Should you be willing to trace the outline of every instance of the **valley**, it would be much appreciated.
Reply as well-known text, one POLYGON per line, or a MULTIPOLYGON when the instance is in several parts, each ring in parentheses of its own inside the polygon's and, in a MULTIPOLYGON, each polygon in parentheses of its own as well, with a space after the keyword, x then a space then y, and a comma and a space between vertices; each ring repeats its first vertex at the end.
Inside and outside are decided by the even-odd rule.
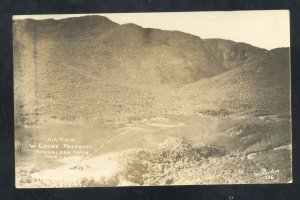
POLYGON ((18 187, 82 187, 148 185, 217 184, 252 183, 285 183, 291 181, 291 119, 290 52, 289 48, 263 49, 243 43, 220 39, 204 39, 184 32, 145 28, 132 24, 118 24, 103 16, 87 16, 75 18, 37 20, 27 19, 14 21, 14 102, 16 161, 16 178, 18 187), (68 180, 62 176, 68 174, 68 180))

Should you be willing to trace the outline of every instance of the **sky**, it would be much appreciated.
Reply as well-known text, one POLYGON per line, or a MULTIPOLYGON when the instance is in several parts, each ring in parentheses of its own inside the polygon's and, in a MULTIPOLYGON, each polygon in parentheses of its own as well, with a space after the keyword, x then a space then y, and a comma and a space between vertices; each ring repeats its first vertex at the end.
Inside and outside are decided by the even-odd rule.
POLYGON ((176 30, 196 35, 203 39, 214 38, 219 38, 231 40, 238 42, 244 42, 261 48, 270 49, 281 47, 290 47, 290 33, 289 10, 261 10, 259 11, 228 11, 184 12, 168 12, 146 13, 114 13, 80 14, 73 14, 33 15, 17 15, 12 18, 17 19, 23 19, 30 18, 38 20, 50 18, 57 19, 61 19, 71 17, 78 17, 88 15, 98 15, 105 16, 111 20, 119 24, 134 23, 145 28, 156 28, 166 30, 176 30))

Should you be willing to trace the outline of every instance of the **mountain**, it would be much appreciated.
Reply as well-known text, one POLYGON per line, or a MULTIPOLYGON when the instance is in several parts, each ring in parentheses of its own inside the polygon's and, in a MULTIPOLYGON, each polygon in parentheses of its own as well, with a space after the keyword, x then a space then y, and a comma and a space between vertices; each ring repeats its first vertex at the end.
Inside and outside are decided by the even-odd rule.
MULTIPOLYGON (((279 48, 265 52, 255 59, 233 70, 231 70, 217 76, 190 84, 184 86, 180 89, 182 98, 186 99, 189 105, 195 105, 200 113, 208 109, 211 110, 227 110, 229 115, 229 111, 239 112, 241 114, 255 113, 258 115, 272 115, 281 114, 290 115, 290 85, 289 48, 279 48)), ((193 108, 195 112, 195 107, 193 108)))
POLYGON ((229 114, 240 113, 256 114, 260 113, 275 114, 290 112, 290 77, 289 48, 275 49, 270 51, 242 43, 219 39, 202 39, 196 36, 177 31, 166 31, 157 29, 143 28, 134 24, 119 25, 102 16, 84 16, 86 17, 70 18, 59 20, 50 19, 44 20, 15 20, 13 25, 14 41, 14 65, 16 118, 22 123, 28 124, 47 123, 54 121, 84 123, 114 123, 146 118, 166 113, 179 113, 190 114, 207 112, 207 110, 226 110, 229 114))

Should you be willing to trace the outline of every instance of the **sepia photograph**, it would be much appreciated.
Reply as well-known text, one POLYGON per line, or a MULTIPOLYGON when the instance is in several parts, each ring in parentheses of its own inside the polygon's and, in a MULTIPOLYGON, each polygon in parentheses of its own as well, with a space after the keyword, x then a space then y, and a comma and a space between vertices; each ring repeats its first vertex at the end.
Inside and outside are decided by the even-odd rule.
POLYGON ((258 10, 250 11, 145 12, 141 13, 114 13, 13 15, 13 61, 15 160, 15 183, 17 188, 117 187, 130 186, 211 185, 236 184, 265 184, 292 183, 291 69, 290 58, 290 16, 288 10, 258 10))

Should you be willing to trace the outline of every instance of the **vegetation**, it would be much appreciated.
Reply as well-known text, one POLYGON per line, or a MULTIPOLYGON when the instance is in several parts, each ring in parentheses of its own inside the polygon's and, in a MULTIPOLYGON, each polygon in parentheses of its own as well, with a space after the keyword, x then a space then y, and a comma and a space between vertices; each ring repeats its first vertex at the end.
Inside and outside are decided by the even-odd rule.
POLYGON ((225 117, 230 115, 232 113, 229 110, 222 108, 218 109, 212 110, 203 110, 199 111, 199 113, 204 115, 216 117, 225 117))
MULTIPOLYGON (((193 184, 204 184, 249 183, 267 183, 288 181, 289 173, 289 167, 279 160, 284 157, 289 158, 283 155, 277 157, 273 157, 266 162, 262 160, 248 160, 243 152, 236 152, 226 153, 224 150, 214 146, 202 146, 198 147, 185 140, 176 138, 169 138, 157 149, 150 151, 139 150, 126 155, 122 161, 122 169, 119 173, 120 180, 126 180, 134 184, 141 185, 170 185, 193 184), (272 174, 268 178, 267 176, 272 167, 280 168, 280 173, 272 174), (254 174, 265 170, 266 172, 257 176, 254 174), (273 165, 274 160, 282 164, 280 165, 273 165)), ((261 158, 269 154, 265 154, 260 156, 261 158)))
POLYGON ((120 165, 121 171, 119 172, 119 176, 121 180, 126 180, 138 185, 168 185, 173 184, 179 181, 179 179, 184 179, 178 173, 185 169, 191 168, 195 168, 202 163, 206 161, 204 160, 209 157, 218 157, 224 154, 224 152, 216 147, 212 146, 208 146, 194 147, 191 143, 186 140, 178 138, 169 138, 163 142, 157 149, 150 151, 143 150, 135 151, 125 155, 121 161, 120 165))
POLYGON ((228 184, 241 183, 245 184, 249 183, 269 183, 288 182, 291 176, 289 151, 285 150, 270 151, 258 153, 254 158, 249 159, 246 152, 238 151, 228 153, 223 149, 219 147, 210 145, 194 145, 185 139, 170 137, 160 144, 156 149, 148 150, 135 150, 124 154, 119 162, 119 170, 113 175, 109 177, 103 177, 85 178, 72 182, 63 181, 58 183, 50 180, 42 180, 32 178, 31 174, 37 171, 31 168, 23 169, 17 173, 17 185, 22 185, 22 187, 92 187, 115 186, 133 186, 178 185, 201 184, 228 184))

